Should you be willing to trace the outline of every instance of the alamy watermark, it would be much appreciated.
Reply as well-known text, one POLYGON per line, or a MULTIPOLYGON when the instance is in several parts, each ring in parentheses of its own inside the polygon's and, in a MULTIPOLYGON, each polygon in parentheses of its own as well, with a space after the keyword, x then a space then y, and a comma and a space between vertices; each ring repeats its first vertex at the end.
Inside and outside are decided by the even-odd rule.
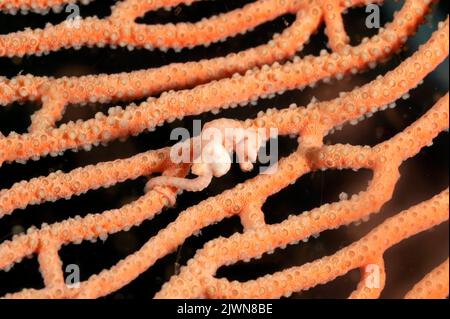
POLYGON ((70 289, 79 289, 81 280, 80 275, 80 268, 78 265, 74 264, 70 264, 65 267, 65 272, 67 275, 65 281, 66 286, 70 289))
POLYGON ((81 26, 81 19, 82 21, 80 7, 76 4, 68 4, 65 8, 65 12, 69 14, 65 22, 67 28, 79 29, 81 26))
POLYGON ((379 265, 375 264, 370 264, 365 267, 365 276, 366 274, 365 281, 365 287, 369 288, 370 289, 379 289, 381 286, 381 270, 379 265))
POLYGON ((366 17, 365 24, 367 28, 371 29, 375 28, 379 29, 381 25, 380 20, 380 9, 379 5, 374 4, 370 4, 366 6, 366 8, 365 12, 370 14, 366 17))

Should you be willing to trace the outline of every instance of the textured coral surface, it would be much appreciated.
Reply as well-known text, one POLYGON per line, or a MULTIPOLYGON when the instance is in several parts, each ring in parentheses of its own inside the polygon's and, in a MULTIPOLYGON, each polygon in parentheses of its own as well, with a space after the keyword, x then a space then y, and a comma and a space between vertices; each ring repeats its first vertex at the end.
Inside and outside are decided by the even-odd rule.
POLYGON ((449 27, 447 2, 423 0, 388 1, 332 0, 281 0, 235 1, 131 0, 81 5, 82 18, 77 26, 66 22, 65 7, 78 1, 0 0, 0 263, 0 294, 10 298, 94 298, 98 297, 219 298, 337 297, 366 298, 388 297, 441 298, 448 297, 448 123, 449 119, 448 70, 449 27), (259 163, 252 172, 241 172, 237 164, 221 178, 211 177, 182 193, 176 187, 192 184, 189 164, 174 164, 170 157, 170 130, 179 127, 192 128, 192 120, 233 125, 247 132, 277 128, 280 160, 272 174, 258 174, 259 163), (365 4, 380 4, 384 28, 369 30, 365 27, 365 4), (66 266, 79 265, 82 281, 78 289, 65 285, 66 266), (368 285, 373 269, 378 270, 377 285, 368 285), (238 121, 212 121, 231 117, 238 121))

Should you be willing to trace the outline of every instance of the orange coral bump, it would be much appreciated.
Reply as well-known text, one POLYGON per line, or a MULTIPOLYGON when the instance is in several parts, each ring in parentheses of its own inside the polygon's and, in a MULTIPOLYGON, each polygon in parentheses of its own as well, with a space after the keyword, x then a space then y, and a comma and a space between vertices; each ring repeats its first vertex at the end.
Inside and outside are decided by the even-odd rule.
MULTIPOLYGON (((280 297, 330 281, 356 268, 361 269, 361 281, 350 298, 377 298, 383 289, 386 276, 383 253, 400 241, 448 220, 448 190, 387 220, 360 240, 330 256, 245 283, 213 278, 219 267, 254 258, 326 230, 339 227, 375 214, 392 196, 402 162, 416 154, 449 125, 449 94, 445 95, 424 115, 401 133, 376 146, 324 145, 323 139, 331 129, 346 123, 354 123, 371 114, 385 109, 414 88, 448 56, 449 41, 448 18, 424 45, 395 69, 366 85, 349 92, 344 92, 334 100, 280 110, 270 109, 256 118, 243 121, 220 120, 209 125, 223 128, 230 124, 243 136, 261 130, 277 129, 279 135, 298 135, 300 145, 295 152, 279 161, 277 169, 270 175, 260 175, 184 211, 170 224, 147 242, 141 249, 110 268, 80 283, 79 288, 69 288, 65 284, 58 252, 62 245, 100 238, 136 226, 160 213, 166 206, 175 204, 179 187, 192 191, 199 190, 225 171, 202 170, 190 163, 178 164, 172 162, 169 148, 149 151, 132 157, 79 168, 67 173, 59 172, 14 184, 11 188, 0 191, 0 217, 26 207, 73 196, 135 178, 161 172, 162 177, 149 182, 148 190, 141 198, 121 208, 33 228, 0 244, 0 269, 8 269, 27 256, 36 254, 45 285, 44 289, 27 289, 5 296, 9 298, 94 298, 104 296, 126 285, 202 228, 232 216, 240 217, 245 232, 209 242, 157 293, 156 298, 269 298, 280 297), (262 206, 267 199, 305 174, 318 169, 368 168, 373 171, 373 178, 365 191, 351 197, 289 218, 280 224, 266 225, 262 206), (191 170, 206 178, 195 186, 185 178, 191 170), (377 285, 369 285, 371 268, 378 271, 377 285)), ((69 149, 90 149, 93 145, 151 130, 165 121, 228 107, 244 106, 261 98, 269 98, 276 94, 372 67, 398 50, 422 20, 431 0, 407 0, 394 19, 371 38, 354 47, 350 46, 342 23, 342 12, 349 7, 375 1, 349 0, 344 1, 322 0, 259 0, 233 11, 198 22, 148 26, 135 23, 135 19, 148 11, 194 1, 170 0, 125 0, 114 5, 111 17, 82 19, 78 30, 64 23, 41 30, 28 30, 0 36, 0 56, 10 57, 46 53, 64 48, 88 45, 106 45, 179 50, 222 40, 286 13, 296 13, 295 23, 267 44, 225 57, 195 62, 173 64, 159 68, 122 74, 57 79, 27 75, 0 79, 0 105, 6 105, 18 101, 40 100, 44 105, 33 117, 29 133, 0 136, 0 165, 5 162, 36 160, 49 154, 55 156, 69 149), (111 108, 107 115, 99 114, 93 119, 55 126, 68 104, 113 101, 146 97, 162 91, 160 98, 150 98, 142 104, 111 108), (288 60, 299 50, 323 21, 332 52, 288 60)), ((406 298, 445 298, 448 294, 448 260, 413 287, 406 298)), ((73 1, 4 0, 0 4, 0 9, 11 13, 30 10, 38 11, 73 1)))

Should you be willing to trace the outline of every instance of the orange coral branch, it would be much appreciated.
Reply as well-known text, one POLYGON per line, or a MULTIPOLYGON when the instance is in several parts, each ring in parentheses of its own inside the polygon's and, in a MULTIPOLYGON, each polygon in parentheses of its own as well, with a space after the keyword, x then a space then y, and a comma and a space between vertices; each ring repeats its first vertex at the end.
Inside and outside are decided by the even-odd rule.
POLYGON ((408 292, 405 297, 407 299, 443 299, 449 297, 449 259, 448 259, 436 268, 430 273, 426 275, 423 279, 414 286, 411 291, 408 292))
MULTIPOLYGON (((402 9, 396 18, 401 27, 390 25, 371 41, 362 44, 357 48, 352 49, 342 55, 334 53, 318 57, 310 57, 281 66, 277 64, 243 76, 236 75, 231 79, 226 79, 197 87, 191 90, 186 90, 164 94, 158 99, 150 99, 138 106, 131 105, 124 110, 118 110, 108 117, 100 115, 95 119, 77 123, 70 123, 52 131, 20 135, 14 134, 0 141, 3 150, 0 154, 0 164, 6 161, 18 160, 22 161, 51 153, 55 154, 70 148, 77 148, 139 133, 146 129, 151 129, 169 119, 197 114, 219 108, 233 107, 239 103, 243 105, 258 97, 267 97, 272 94, 305 85, 330 76, 349 72, 353 69, 363 68, 371 62, 384 58, 392 51, 379 50, 380 46, 392 49, 401 44, 416 20, 412 19, 406 20, 406 17, 418 16, 428 8, 424 1, 411 0, 402 9)), ((434 41, 432 45, 440 54, 435 54, 430 50, 429 62, 421 67, 420 74, 430 72, 445 56, 448 49, 448 32, 445 28, 446 23, 434 37, 439 37, 443 42, 434 41)), ((398 87, 403 91, 407 87, 398 87)))
MULTIPOLYGON (((367 191, 356 196, 349 201, 343 201, 322 207, 289 219, 281 224, 261 227, 254 231, 234 235, 228 239, 220 239, 206 245, 205 250, 198 253, 198 260, 191 261, 183 272, 168 283, 157 297, 228 297, 243 298, 250 297, 259 298, 280 296, 301 290, 297 283, 307 280, 308 284, 302 285, 303 289, 334 279, 338 274, 342 275, 354 268, 368 265, 373 262, 378 266, 377 257, 399 240, 398 238, 384 241, 390 236, 382 235, 373 237, 389 245, 384 249, 365 257, 367 262, 355 265, 355 253, 351 253, 353 264, 346 260, 347 265, 345 272, 335 273, 327 270, 323 273, 306 273, 302 279, 304 271, 297 271, 297 280, 285 281, 285 286, 279 284, 280 277, 292 276, 293 269, 274 276, 274 280, 265 278, 247 284, 229 283, 223 280, 216 280, 212 283, 212 278, 204 278, 213 275, 220 266, 231 264, 237 261, 260 257, 263 253, 293 243, 327 229, 335 228, 351 221, 357 220, 379 209, 389 198, 382 197, 391 196, 398 174, 396 161, 388 162, 386 158, 396 152, 402 157, 405 139, 415 131, 421 132, 425 127, 433 130, 423 134, 413 135, 419 138, 418 144, 424 147, 429 139, 448 126, 448 95, 443 98, 426 114, 409 128, 389 141, 379 145, 367 153, 349 150, 350 146, 331 146, 326 148, 341 151, 317 157, 325 159, 325 167, 348 167, 349 163, 354 163, 352 158, 347 158, 351 153, 362 162, 367 163, 362 167, 373 167, 374 177, 367 191), (186 284, 186 276, 190 279, 195 268, 198 280, 186 284), (203 260, 208 255, 209 262, 205 264, 203 260), (260 287, 279 287, 272 290, 260 287), (260 291, 262 295, 252 295, 260 291), (243 245, 235 245, 238 241, 243 245), (207 287, 207 282, 212 285, 207 287)), ((448 190, 433 200, 422 204, 412 210, 411 214, 416 215, 418 211, 426 211, 426 207, 432 205, 433 209, 427 211, 432 215, 437 210, 440 217, 448 217, 448 190)), ((434 224, 426 218, 426 223, 413 222, 411 227, 404 227, 405 238, 412 235, 407 232, 414 232, 414 227, 424 230, 434 224)), ((366 290, 359 287, 352 297, 359 296, 373 296, 380 292, 380 288, 366 290)), ((245 184, 245 189, 256 189, 259 184, 264 191, 264 183, 259 179, 254 185, 245 184)), ((376 243, 368 243, 367 247, 376 247, 376 243)), ((276 177, 270 176, 270 180, 278 180, 279 172, 276 177)), ((380 232, 384 227, 380 226, 374 233, 380 232)), ((290 178, 285 176, 284 181, 289 182, 290 178)), ((246 201, 250 194, 244 194, 246 201)), ((322 265, 322 259, 315 264, 322 265)), ((271 195, 262 193, 265 198, 271 195)), ((284 169, 280 163, 279 171, 284 169)), ((447 219, 438 219, 440 223, 447 219)), ((252 200, 258 202, 258 197, 252 200)), ((344 256, 344 251, 338 256, 344 256)), ((404 225, 411 225, 405 221, 404 225)), ((406 219, 401 217, 402 222, 406 219)))
MULTIPOLYGON (((275 245, 279 246, 287 244, 320 232, 362 218, 368 214, 375 212, 390 198, 398 176, 397 168, 400 163, 394 160, 387 162, 385 155, 390 154, 389 150, 397 151, 403 147, 397 141, 402 141, 415 129, 427 127, 426 134, 419 135, 417 146, 424 146, 443 129, 448 127, 448 95, 438 102, 430 111, 403 133, 371 151, 366 148, 339 145, 320 148, 300 148, 298 152, 281 161, 274 176, 260 175, 252 180, 220 195, 204 202, 181 213, 178 219, 154 237, 138 252, 128 257, 109 271, 103 271, 101 275, 92 277, 88 281, 81 283, 79 292, 68 290, 60 296, 65 287, 47 288, 41 291, 25 290, 11 297, 97 297, 104 295, 119 288, 133 279, 160 258, 170 252, 196 231, 210 224, 226 217, 248 211, 245 207, 256 205, 260 208, 267 197, 285 187, 292 181, 312 170, 321 168, 368 167, 374 169, 374 177, 367 191, 346 201, 324 206, 309 213, 300 215, 298 223, 291 219, 282 224, 296 229, 285 237, 279 233, 273 234, 276 238, 275 245), (383 147, 383 153, 377 150, 383 147), (172 240, 166 241, 169 235, 172 240), (121 278, 120 282, 113 279, 121 278), (297 224, 302 226, 297 230, 297 224)), ((121 209, 77 220, 71 220, 51 226, 40 231, 33 231, 27 235, 23 235, 10 242, 0 245, 0 251, 5 258, 0 260, 0 267, 4 267, 30 253, 36 250, 36 239, 40 239, 42 231, 53 233, 55 241, 71 242, 98 236, 115 230, 113 221, 105 224, 105 220, 113 220, 125 210, 129 212, 132 204, 121 209), (73 234, 73 230, 82 228, 88 231, 73 234), (101 225, 93 229, 82 225, 101 225)), ((260 225, 259 216, 254 215, 257 220, 249 224, 260 225)), ((257 233, 262 236, 264 227, 257 227, 257 233)), ((154 213, 156 208, 144 210, 154 213)), ((265 240, 267 246, 272 241, 265 240)))
POLYGON ((64 278, 62 270, 62 262, 60 259, 58 252, 60 248, 59 243, 55 242, 49 238, 42 237, 41 241, 41 245, 39 248, 38 261, 40 265, 40 269, 42 276, 44 280, 44 284, 48 287, 54 286, 59 287, 65 285, 64 278))
MULTIPOLYGON (((259 0, 244 7, 227 13, 194 23, 184 23, 161 25, 148 25, 138 24, 133 21, 136 17, 144 14, 147 10, 148 5, 135 6, 129 1, 125 1, 120 5, 113 7, 111 17, 106 19, 90 18, 78 20, 77 24, 65 22, 55 26, 50 25, 41 30, 27 30, 0 36, 0 56, 22 56, 26 54, 40 54, 58 50, 65 47, 79 47, 87 45, 97 45, 101 46, 108 45, 135 48, 159 48, 163 50, 170 48, 177 50, 183 48, 210 44, 253 28, 262 23, 273 19, 284 14, 297 12, 301 1, 259 0)), ((174 0, 160 1, 160 6, 164 6, 164 2, 172 7, 174 0)))
POLYGON ((298 11, 296 21, 279 36, 275 38, 267 44, 224 57, 187 63, 177 63, 150 70, 133 72, 126 74, 90 76, 77 78, 59 79, 57 80, 27 76, 20 76, 10 81, 0 81, 0 105, 28 99, 42 99, 43 103, 42 110, 32 116, 32 124, 31 131, 42 128, 53 127, 56 121, 62 117, 64 108, 68 104, 100 101, 104 103, 124 99, 136 99, 168 90, 190 87, 210 81, 230 76, 235 73, 241 73, 256 66, 260 66, 292 56, 305 42, 314 29, 316 29, 320 21, 318 6, 311 5, 310 8, 298 11), (55 92, 60 92, 62 96, 48 98, 55 92), (155 78, 161 79, 161 81, 150 81, 155 78), (63 103, 56 104, 56 100, 63 103))
POLYGON ((23 208, 31 204, 38 204, 48 201, 54 201, 63 198, 68 199, 74 195, 79 195, 84 193, 91 189, 97 189, 101 187, 108 187, 126 180, 132 180, 142 176, 147 176, 153 173, 160 173, 170 168, 169 149, 162 149, 162 150, 146 152, 127 159, 108 162, 76 169, 69 173, 64 173, 60 171, 51 174, 47 177, 41 177, 33 179, 27 182, 22 182, 14 184, 10 189, 0 191, 0 218, 16 209, 23 208))
MULTIPOLYGON (((277 127, 280 135, 298 133, 303 127, 307 132, 308 128, 305 123, 316 123, 319 116, 316 110, 321 109, 326 109, 324 105, 330 105, 338 107, 343 105, 351 111, 355 111, 356 108, 347 103, 352 101, 353 95, 349 95, 326 103, 320 103, 321 107, 312 108, 312 112, 301 108, 293 110, 282 110, 278 113, 261 117, 256 122, 258 127, 277 127)), ((49 182, 41 178, 31 184, 23 191, 21 191, 20 185, 16 185, 9 192, 4 190, 0 196, 0 206, 2 214, 9 212, 17 208, 24 207, 29 203, 33 202, 40 203, 39 197, 36 192, 46 193, 46 189, 39 189, 40 179, 47 183, 49 182), (21 196, 22 199, 16 203, 17 199, 13 200, 17 193, 24 193, 28 196, 21 196)), ((117 161, 117 165, 108 164, 100 164, 98 168, 102 179, 106 179, 110 184, 115 179, 122 181, 128 177, 118 178, 117 174, 126 174, 127 170, 123 167, 142 167, 142 165, 136 165, 142 158, 147 159, 145 154, 131 161, 117 161), (101 171, 107 167, 110 171, 113 167, 117 167, 117 171, 111 171, 111 175, 101 171)), ((440 31, 435 34, 428 44, 433 44, 433 47, 423 47, 414 56, 403 63, 397 70, 407 70, 413 65, 417 64, 416 60, 423 57, 429 52, 436 50, 441 44, 445 49, 445 44, 448 43, 448 30, 444 26, 440 31), (441 35, 447 36, 447 40, 443 39, 441 35)), ((77 174, 85 176, 89 176, 89 167, 84 170, 80 169, 80 173, 76 172, 72 173, 66 179, 70 183, 61 183, 59 178, 55 179, 55 186, 67 185, 73 188, 83 180, 89 180, 84 177, 76 182, 71 179, 77 174)), ((359 106, 366 106, 365 109, 369 109, 375 105, 365 97, 366 92, 370 91, 371 87, 367 86, 358 90, 358 93, 353 96, 362 96, 359 106)), ((67 190, 61 191, 61 195, 56 197, 62 187, 58 187, 56 191, 50 192, 48 198, 63 198, 68 196, 67 190)), ((129 178, 133 179, 141 175, 147 175, 153 172, 150 169, 146 171, 141 171, 136 175, 132 174, 129 178)), ((99 187, 90 181, 85 187, 80 188, 80 192, 86 191, 87 189, 99 187)), ((389 72, 391 78, 395 77, 395 74, 403 74, 404 71, 396 72, 389 72)), ((398 94, 390 98, 394 99, 399 95, 405 94, 406 89, 402 92, 393 91, 398 94)), ((384 105, 392 101, 383 100, 379 105, 384 105)), ((319 131, 326 131, 332 127, 320 129, 319 131)), ((11 144, 5 139, 0 143, 11 144)), ((385 87, 379 87, 380 92, 384 91, 385 87)), ((357 118, 360 113, 350 115, 357 118)), ((423 77, 426 75, 422 73, 418 75, 423 77)), ((76 191, 69 194, 72 195, 79 192, 76 191)), ((418 82, 421 78, 420 77, 414 82, 418 82)), ((431 70, 431 66, 428 62, 429 69, 431 70)), ((378 79, 375 84, 380 83, 378 79)), ((388 89, 391 82, 388 82, 388 89)), ((37 147, 41 144, 37 142, 37 147)), ((393 94, 386 91, 389 95, 393 94)))
POLYGON ((79 2, 83 4, 86 4, 92 0, 81 0, 83 1, 75 0, 2 0, 0 3, 0 11, 4 11, 11 14, 15 14, 19 11, 22 13, 26 13, 29 11, 35 12, 44 13, 46 9, 52 8, 56 11, 60 11, 63 5, 73 3, 79 2))
POLYGON ((226 239, 217 239, 209 243, 181 270, 180 275, 173 277, 156 296, 160 298, 188 298, 199 297, 222 298, 270 298, 286 296, 295 291, 300 291, 331 280, 343 275, 352 269, 373 263, 388 249, 400 241, 448 220, 449 208, 449 189, 429 200, 400 213, 394 217, 387 220, 359 241, 331 255, 301 266, 292 268, 245 283, 230 282, 225 279, 215 279, 211 276, 221 265, 228 265, 244 258, 254 258, 261 255, 266 250, 287 242, 279 237, 301 238, 297 233, 302 233, 302 224, 298 222, 303 216, 294 217, 289 223, 267 226, 263 229, 233 235, 226 239), (421 218, 424 222, 418 223, 421 218))
MULTIPOLYGON (((69 46, 76 47, 87 45, 95 45, 127 46, 131 49, 135 47, 158 48, 165 50, 172 48, 176 50, 187 47, 193 47, 199 45, 205 45, 222 40, 255 27, 260 24, 287 13, 296 13, 300 8, 308 5, 305 1, 297 0, 286 1, 272 0, 261 0, 248 4, 242 8, 194 23, 184 23, 160 25, 145 25, 134 23, 136 18, 143 15, 148 11, 157 9, 161 7, 170 7, 182 3, 189 4, 194 1, 168 0, 151 2, 131 0, 125 0, 112 7, 112 15, 106 19, 91 18, 81 19, 75 24, 65 22, 55 26, 50 25, 41 30, 28 30, 0 36, 0 56, 21 56, 27 54, 43 54, 69 46), (68 36, 72 41, 67 41, 68 36)), ((346 4, 333 0, 317 0, 313 2, 321 6, 321 10, 325 12, 325 18, 332 48, 342 49, 347 43, 343 28, 341 14, 346 4)), ((0 6, 0 10, 6 8, 13 12, 18 9, 18 2, 8 2, 0 6)), ((42 8, 50 5, 45 3, 34 3, 34 8, 42 8)), ((29 3, 23 2, 20 7, 26 9, 31 7, 29 3)), ((58 0, 60 5, 68 0, 58 0)), ((381 0, 374 0, 371 2, 378 2, 381 0)))

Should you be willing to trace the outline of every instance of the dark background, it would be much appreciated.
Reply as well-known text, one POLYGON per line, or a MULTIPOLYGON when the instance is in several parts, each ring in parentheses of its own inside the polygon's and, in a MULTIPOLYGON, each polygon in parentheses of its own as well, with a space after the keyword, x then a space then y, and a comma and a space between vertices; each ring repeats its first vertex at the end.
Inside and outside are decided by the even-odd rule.
MULTIPOLYGON (((394 68, 426 41, 448 13, 448 1, 441 1, 435 5, 416 35, 409 39, 403 51, 375 69, 301 91, 290 91, 271 100, 261 100, 254 106, 223 111, 218 115, 206 114, 165 125, 154 132, 128 138, 126 142, 115 141, 87 152, 68 152, 63 156, 23 164, 4 164, 0 169, 0 189, 9 188, 16 182, 38 176, 44 176, 56 170, 69 171, 77 167, 119 158, 125 158, 144 151, 174 144, 168 140, 171 129, 181 126, 191 128, 193 119, 200 119, 204 122, 220 117, 253 118, 260 111, 271 107, 284 108, 293 103, 305 106, 314 96, 319 100, 329 100, 357 86, 368 82, 394 68)), ((219 269, 217 276, 244 281, 300 264, 331 254, 362 237, 382 221, 400 211, 429 198, 448 187, 449 138, 445 131, 435 139, 433 146, 422 150, 417 156, 406 161, 400 168, 401 176, 392 199, 380 212, 365 223, 323 232, 319 238, 280 250, 259 260, 219 269)), ((0 58, 0 76, 12 77, 20 73, 27 74, 54 76, 125 72, 159 66, 174 62, 192 61, 220 56, 265 43, 277 32, 281 31, 293 22, 294 15, 286 15, 258 27, 253 31, 207 48, 201 47, 176 53, 140 50, 84 48, 80 50, 62 50, 44 57, 0 58)), ((256 172, 243 174, 235 164, 232 171, 223 178, 217 179, 202 193, 185 193, 179 197, 175 207, 165 211, 156 218, 128 231, 111 235, 106 242, 86 243, 63 247, 60 254, 64 264, 80 264, 82 280, 112 265, 140 248, 150 238, 175 219, 182 210, 254 176, 256 172)), ((424 114, 448 89, 448 58, 416 89, 410 92, 412 97, 406 101, 400 100, 396 109, 380 112, 355 126, 345 126, 343 130, 325 137, 327 143, 343 143, 375 145, 392 137, 424 114)), ((106 189, 100 189, 72 199, 30 207, 23 211, 18 211, 0 220, 0 242, 11 238, 13 234, 22 232, 31 226, 57 222, 78 215, 85 215, 119 207, 136 199, 143 194, 145 177, 106 189)), ((337 201, 341 191, 350 195, 365 189, 372 172, 344 170, 312 173, 301 178, 293 185, 269 198, 263 208, 268 224, 278 223, 291 214, 297 214, 329 202, 337 201)), ((421 278, 448 257, 449 245, 449 227, 448 222, 400 243, 385 254, 387 281, 382 298, 400 298, 421 278)), ((204 229, 198 237, 191 237, 174 253, 165 257, 127 286, 112 294, 107 298, 149 298, 210 239, 243 231, 239 219, 235 217, 204 229)), ((139 21, 143 23, 161 23, 199 20, 204 17, 238 8, 252 1, 246 0, 210 0, 196 3, 190 6, 181 5, 168 12, 163 10, 149 13, 139 21)), ((0 296, 26 288, 43 288, 36 257, 16 265, 9 273, 0 272, 0 296)), ((355 287, 359 278, 359 271, 355 270, 330 283, 306 291, 293 294, 292 298, 346 298, 355 287)), ((24 133, 30 123, 30 115, 39 108, 38 104, 28 103, 23 105, 15 104, 0 109, 0 130, 4 135, 13 131, 24 133)), ((60 14, 13 16, 0 13, 0 35, 26 28, 43 27, 47 22, 56 23, 63 21, 66 16, 64 12, 60 14)), ((376 31, 365 28, 365 8, 353 8, 345 16, 345 24, 353 44, 358 44, 364 36, 372 36, 376 31)), ((86 106, 70 106, 61 122, 92 117, 97 111, 105 112, 110 105, 93 104, 86 106)), ((103 18, 111 13, 109 7, 114 1, 97 1, 81 8, 82 16, 96 15, 103 18)), ((299 55, 317 54, 327 46, 322 27, 299 55)), ((387 1, 382 7, 382 24, 392 20, 394 11, 402 7, 403 1, 387 1)), ((296 139, 279 138, 281 156, 285 156, 296 148, 296 139)))

